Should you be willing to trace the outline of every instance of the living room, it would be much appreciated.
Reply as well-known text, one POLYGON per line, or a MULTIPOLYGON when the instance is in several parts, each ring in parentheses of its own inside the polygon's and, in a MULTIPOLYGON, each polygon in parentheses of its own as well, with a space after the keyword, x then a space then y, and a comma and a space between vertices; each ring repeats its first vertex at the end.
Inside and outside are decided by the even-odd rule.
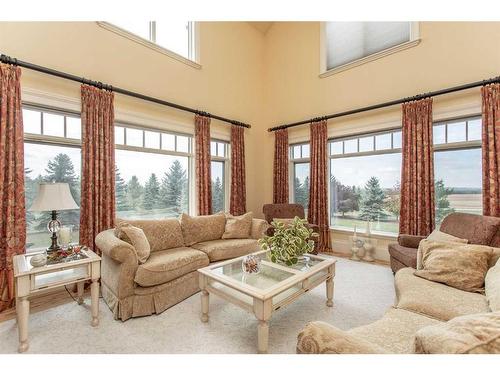
POLYGON ((87 15, 37 13, 42 5, 34 4, 29 16, 20 16, 19 5, 12 4, 12 15, 0 17, 0 209, 0 354, 13 354, 13 361, 32 354, 253 354, 337 353, 342 354, 500 354, 500 124, 500 22, 493 11, 469 15, 468 7, 447 15, 445 7, 423 16, 401 12, 358 15, 346 5, 345 16, 328 17, 324 12, 277 17, 274 3, 264 14, 242 15, 202 5, 194 13, 186 3, 174 12, 152 5, 150 14, 114 14, 111 9, 90 6, 87 15))

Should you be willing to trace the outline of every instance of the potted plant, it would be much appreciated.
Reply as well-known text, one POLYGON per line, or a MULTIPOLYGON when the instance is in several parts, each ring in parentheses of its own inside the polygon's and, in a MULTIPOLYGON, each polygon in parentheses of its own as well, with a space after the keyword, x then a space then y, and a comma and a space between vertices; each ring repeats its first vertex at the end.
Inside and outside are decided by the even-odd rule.
POLYGON ((290 223, 286 223, 273 220, 271 226, 275 229, 272 236, 265 236, 259 240, 259 244, 263 250, 269 250, 268 256, 271 261, 275 263, 284 263, 289 266, 296 264, 300 257, 314 249, 314 242, 311 237, 318 236, 307 225, 307 221, 296 216, 290 223))

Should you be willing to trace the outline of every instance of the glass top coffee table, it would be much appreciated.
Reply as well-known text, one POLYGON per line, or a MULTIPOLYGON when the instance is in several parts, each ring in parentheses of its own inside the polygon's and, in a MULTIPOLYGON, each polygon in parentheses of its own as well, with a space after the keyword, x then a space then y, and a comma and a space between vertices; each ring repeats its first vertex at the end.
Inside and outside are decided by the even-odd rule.
POLYGON ((303 294, 326 281, 326 306, 333 306, 333 281, 335 273, 335 260, 324 256, 308 254, 295 265, 289 266, 273 263, 267 259, 267 251, 261 251, 253 254, 261 259, 260 272, 255 274, 248 274, 243 272, 242 265, 243 257, 230 260, 206 267, 198 270, 201 293, 202 322, 208 322, 209 300, 209 294, 214 294, 254 314, 259 321, 258 326, 258 353, 267 353, 268 346, 269 322, 272 312, 291 303, 303 294))

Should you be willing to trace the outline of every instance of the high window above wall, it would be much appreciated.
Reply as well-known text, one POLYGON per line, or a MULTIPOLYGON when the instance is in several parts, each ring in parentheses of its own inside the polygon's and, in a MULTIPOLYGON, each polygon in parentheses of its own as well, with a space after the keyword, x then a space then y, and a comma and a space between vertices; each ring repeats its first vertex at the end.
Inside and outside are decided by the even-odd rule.
POLYGON ((322 22, 321 27, 321 61, 320 72, 321 76, 325 76, 354 67, 410 47, 417 45, 419 41, 419 31, 418 22, 322 22))
POLYGON ((143 219, 150 219, 170 217, 178 217, 180 213, 184 212, 188 213, 193 205, 190 202, 193 177, 191 164, 193 153, 192 136, 187 134, 178 134, 126 124, 119 124, 115 125, 116 203, 117 218, 143 219))
POLYGON ((196 23, 181 20, 164 22, 164 21, 119 20, 111 22, 97 22, 100 26, 145 46, 156 50, 169 56, 193 66, 199 68, 199 55, 197 51, 198 37, 198 32, 196 23))

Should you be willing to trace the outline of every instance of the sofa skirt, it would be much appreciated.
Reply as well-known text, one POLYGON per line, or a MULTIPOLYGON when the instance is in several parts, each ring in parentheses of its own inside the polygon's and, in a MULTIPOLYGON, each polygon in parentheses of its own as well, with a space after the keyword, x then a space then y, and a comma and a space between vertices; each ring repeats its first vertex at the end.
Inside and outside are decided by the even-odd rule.
POLYGON ((199 291, 199 280, 197 271, 193 271, 176 279, 161 285, 146 288, 138 287, 134 288, 134 295, 119 299, 103 282, 101 286, 102 295, 104 300, 112 312, 114 319, 125 321, 133 317, 138 317, 161 313, 172 306, 191 296, 199 291))

